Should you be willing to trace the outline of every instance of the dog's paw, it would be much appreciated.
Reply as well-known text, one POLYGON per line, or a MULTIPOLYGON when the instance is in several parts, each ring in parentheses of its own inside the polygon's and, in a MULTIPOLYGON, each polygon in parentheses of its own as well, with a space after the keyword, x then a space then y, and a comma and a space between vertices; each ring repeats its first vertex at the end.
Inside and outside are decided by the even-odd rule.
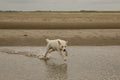
POLYGON ((66 57, 65 59, 64 57, 64 61, 67 61, 66 57))
POLYGON ((44 60, 49 60, 51 58, 47 57, 44 57, 44 60))
POLYGON ((44 55, 40 55, 39 58, 39 59, 44 60, 49 60, 49 57, 45 57, 44 55))

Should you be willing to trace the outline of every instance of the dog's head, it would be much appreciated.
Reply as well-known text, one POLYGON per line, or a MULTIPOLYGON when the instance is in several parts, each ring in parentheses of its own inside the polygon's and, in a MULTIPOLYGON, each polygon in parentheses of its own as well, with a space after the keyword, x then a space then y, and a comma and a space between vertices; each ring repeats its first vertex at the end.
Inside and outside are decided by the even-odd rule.
POLYGON ((66 49, 68 41, 60 40, 58 40, 58 43, 61 51, 66 53, 66 57, 67 55, 67 50, 66 49))

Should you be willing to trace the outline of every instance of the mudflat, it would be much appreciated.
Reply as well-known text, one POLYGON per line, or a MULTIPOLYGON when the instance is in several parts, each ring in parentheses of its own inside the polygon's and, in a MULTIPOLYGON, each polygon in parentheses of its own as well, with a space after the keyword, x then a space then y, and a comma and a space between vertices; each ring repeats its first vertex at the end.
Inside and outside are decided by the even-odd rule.
POLYGON ((58 13, 24 12, 0 12, 0 79, 3 80, 34 80, 32 79, 39 80, 74 80, 120 80, 120 58, 119 54, 120 50, 120 13, 58 13), (46 46, 46 42, 45 39, 48 39, 46 38, 52 39, 56 39, 58 38, 63 39, 68 41, 68 47, 67 49, 69 52, 68 60, 65 64, 62 60, 58 54, 51 54, 51 58, 47 61, 41 60, 39 58, 40 55, 45 53, 46 49, 45 44, 46 46))

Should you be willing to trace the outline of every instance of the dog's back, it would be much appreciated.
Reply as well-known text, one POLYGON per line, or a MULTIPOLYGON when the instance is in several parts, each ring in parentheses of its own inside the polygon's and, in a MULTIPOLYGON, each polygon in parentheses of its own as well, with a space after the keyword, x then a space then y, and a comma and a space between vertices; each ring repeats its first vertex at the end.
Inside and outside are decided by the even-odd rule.
POLYGON ((52 40, 48 39, 46 39, 47 44, 48 42, 47 46, 52 48, 57 49, 61 46, 60 45, 66 46, 66 41, 59 39, 52 40))

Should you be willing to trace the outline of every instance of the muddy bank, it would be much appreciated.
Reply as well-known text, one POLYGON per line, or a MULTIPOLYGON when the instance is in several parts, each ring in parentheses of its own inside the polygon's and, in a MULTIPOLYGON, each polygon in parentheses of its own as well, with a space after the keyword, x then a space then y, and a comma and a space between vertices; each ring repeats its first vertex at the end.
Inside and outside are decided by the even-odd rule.
POLYGON ((0 30, 0 46, 45 46, 46 44, 45 38, 46 39, 56 39, 58 38, 63 39, 68 41, 68 45, 120 45, 120 29, 88 29, 76 30, 72 30, 68 29, 70 30, 0 30))

